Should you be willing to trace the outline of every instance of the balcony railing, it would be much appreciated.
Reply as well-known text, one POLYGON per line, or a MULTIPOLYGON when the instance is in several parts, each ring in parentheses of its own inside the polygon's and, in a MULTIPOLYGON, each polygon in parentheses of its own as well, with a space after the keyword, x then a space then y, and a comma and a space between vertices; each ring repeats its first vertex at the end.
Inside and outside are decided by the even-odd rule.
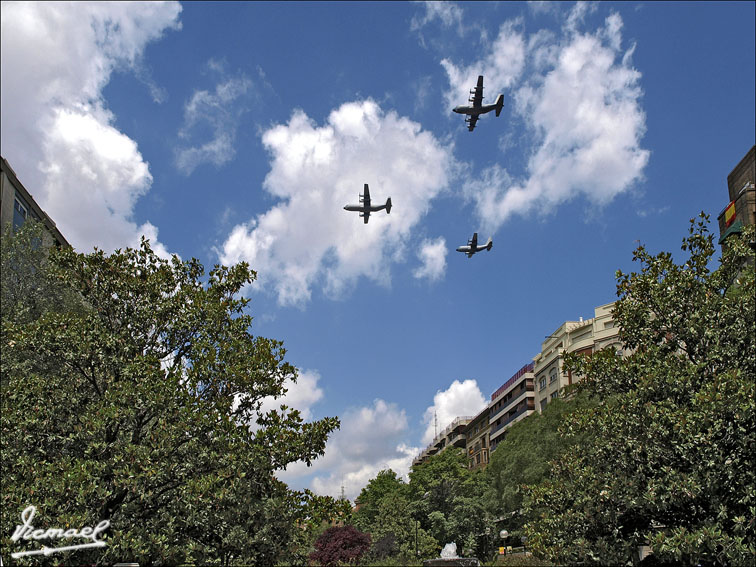
POLYGON ((534 367, 534 363, 532 362, 524 366, 501 386, 491 395, 491 400, 493 400, 502 393, 511 385, 518 379, 524 375, 525 373, 532 372, 534 367))
POLYGON ((502 407, 490 416, 489 423, 493 423, 503 415, 508 413, 513 407, 515 408, 525 400, 532 399, 534 392, 534 386, 531 384, 516 397, 510 400, 508 404, 502 407))
POLYGON ((530 410, 535 410, 535 404, 533 399, 529 398, 519 407, 515 413, 511 415, 504 421, 499 425, 492 428, 490 434, 490 438, 493 438, 497 432, 504 428, 515 420, 524 413, 530 410))

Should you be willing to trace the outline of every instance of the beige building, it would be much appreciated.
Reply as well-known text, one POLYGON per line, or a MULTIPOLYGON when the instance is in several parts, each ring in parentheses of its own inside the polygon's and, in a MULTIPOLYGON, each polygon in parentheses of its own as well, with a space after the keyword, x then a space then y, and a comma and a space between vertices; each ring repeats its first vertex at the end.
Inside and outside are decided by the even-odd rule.
POLYGON ((29 218, 42 222, 51 238, 48 244, 59 246, 71 246, 57 228, 55 223, 39 206, 18 178, 8 162, 0 156, 0 226, 4 230, 9 223, 15 231, 29 218))
POLYGON ((566 321, 542 343, 541 353, 535 356, 533 366, 536 410, 542 411, 550 401, 561 396, 563 388, 579 380, 580 376, 573 376, 571 372, 562 371, 564 353, 574 353, 589 355, 608 346, 613 346, 618 349, 622 348, 619 338, 619 328, 615 326, 612 314, 614 302, 594 308, 594 317, 586 320, 566 321))
POLYGON ((465 429, 466 447, 469 468, 485 467, 489 461, 489 445, 490 447, 489 434, 490 429, 489 422, 489 408, 488 406, 471 420, 465 429))
POLYGON ((550 401, 561 396, 563 388, 577 381, 581 378, 563 370, 563 356, 567 351, 587 355, 607 347, 622 348, 619 338, 619 329, 615 325, 612 315, 614 302, 594 308, 594 317, 586 320, 567 321, 543 342, 541 352, 506 381, 493 393, 487 407, 477 415, 458 417, 441 432, 413 461, 413 466, 423 463, 431 456, 441 452, 451 446, 465 449, 469 467, 474 468, 488 465, 491 453, 506 436, 507 430, 514 424, 537 411, 542 411, 550 401))

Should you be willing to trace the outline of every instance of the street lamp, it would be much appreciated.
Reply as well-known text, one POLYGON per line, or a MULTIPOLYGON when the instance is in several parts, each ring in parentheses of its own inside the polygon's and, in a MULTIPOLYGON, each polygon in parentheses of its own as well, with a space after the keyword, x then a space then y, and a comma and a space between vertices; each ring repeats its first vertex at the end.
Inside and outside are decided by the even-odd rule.
POLYGON ((504 553, 506 556, 506 539, 508 538, 509 534, 508 530, 502 529, 499 533, 499 537, 503 540, 504 553))

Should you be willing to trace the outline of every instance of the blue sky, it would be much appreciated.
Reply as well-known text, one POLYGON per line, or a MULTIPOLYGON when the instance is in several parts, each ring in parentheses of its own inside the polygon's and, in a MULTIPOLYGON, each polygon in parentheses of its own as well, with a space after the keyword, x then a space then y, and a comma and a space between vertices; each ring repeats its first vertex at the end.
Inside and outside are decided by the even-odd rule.
POLYGON ((258 272, 259 282, 249 289, 254 333, 281 339, 302 375, 285 400, 312 418, 338 414, 343 428, 331 438, 325 457, 309 469, 295 465, 280 475, 293 487, 352 497, 385 466, 406 474, 412 458, 432 437, 434 411, 442 428, 450 417, 480 412, 492 392, 539 351, 541 341, 564 321, 593 316, 594 307, 615 300, 615 270, 633 270, 632 251, 640 240, 653 251, 678 251, 690 219, 703 209, 715 218, 727 203, 726 176, 754 143, 754 3, 427 3, 371 2, 297 3, 2 3, 2 153, 30 191, 79 251, 135 245, 145 233, 160 253, 199 258, 206 266, 247 260, 258 272), (487 101, 504 94, 504 112, 482 116, 473 134, 450 108, 464 102, 478 74, 484 74, 487 101), (341 207, 355 200, 365 182, 376 202, 392 196, 392 214, 374 213, 368 225, 341 207), (474 233, 495 240, 492 250, 469 259, 453 251, 474 233))

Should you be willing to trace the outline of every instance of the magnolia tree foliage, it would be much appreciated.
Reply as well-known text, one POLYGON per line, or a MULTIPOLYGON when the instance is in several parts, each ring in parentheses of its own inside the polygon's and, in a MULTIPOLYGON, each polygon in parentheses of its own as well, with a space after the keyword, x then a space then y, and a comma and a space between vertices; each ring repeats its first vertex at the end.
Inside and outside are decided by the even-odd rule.
POLYGON ((283 381, 297 372, 285 359, 282 342, 250 334, 251 316, 246 312, 247 300, 237 296, 241 288, 256 277, 246 264, 212 269, 207 278, 198 260, 160 259, 145 240, 139 249, 81 254, 68 249, 46 253, 23 230, 21 236, 2 237, 2 414, 0 418, 3 486, 0 511, 2 549, 12 552, 33 548, 40 542, 10 541, 23 509, 36 505, 35 527, 84 527, 110 519, 105 548, 49 556, 52 561, 102 564, 133 560, 140 563, 271 564, 286 556, 290 542, 300 538, 303 526, 329 518, 337 507, 332 500, 292 491, 275 479, 275 471, 298 459, 309 463, 324 452, 327 435, 339 425, 335 417, 305 424, 294 409, 258 416, 261 398, 284 394, 283 381), (259 428, 249 428, 258 419, 259 428))
POLYGON ((650 545, 656 562, 675 564, 753 564, 756 560, 756 421, 753 410, 756 379, 756 336, 754 275, 753 226, 744 235, 729 238, 718 269, 710 267, 715 248, 705 215, 695 222, 681 248, 689 257, 677 265, 669 253, 651 254, 641 245, 633 256, 641 265, 640 273, 618 273, 618 298, 614 312, 625 347, 633 353, 625 358, 606 350, 589 357, 566 357, 566 369, 585 375, 578 388, 600 400, 597 406, 575 412, 566 418, 563 431, 567 438, 578 437, 579 441, 555 463, 551 478, 533 490, 530 513, 536 517, 525 527, 533 550, 559 563, 593 562, 611 565, 638 561, 638 546, 650 545))

